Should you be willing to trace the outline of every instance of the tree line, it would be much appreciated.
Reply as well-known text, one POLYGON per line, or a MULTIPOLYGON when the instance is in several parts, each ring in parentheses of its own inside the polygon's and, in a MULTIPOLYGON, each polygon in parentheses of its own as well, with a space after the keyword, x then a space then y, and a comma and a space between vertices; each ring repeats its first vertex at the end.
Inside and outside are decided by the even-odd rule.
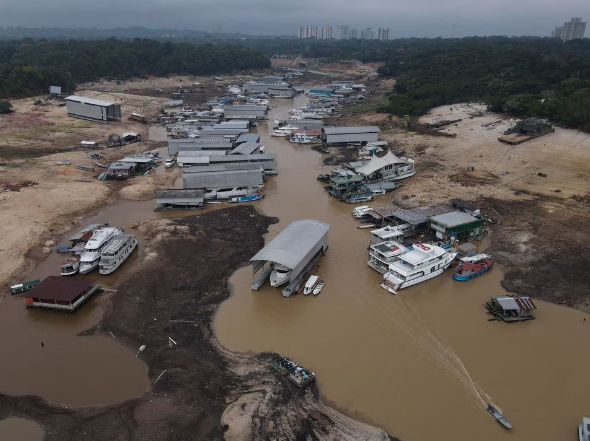
POLYGON ((590 40, 576 40, 564 43, 553 39, 492 37, 494 38, 468 38, 452 40, 432 40, 427 44, 404 47, 404 52, 397 52, 378 72, 382 75, 397 78, 396 85, 386 104, 379 110, 400 115, 420 115, 437 106, 467 101, 477 101, 486 103, 492 111, 509 113, 522 117, 532 116, 551 119, 555 123, 590 131, 590 40))
POLYGON ((259 50, 268 56, 287 55, 326 59, 330 61, 355 59, 364 62, 386 62, 378 71, 381 76, 396 78, 396 85, 389 95, 387 104, 378 110, 392 114, 418 116, 437 106, 468 101, 484 102, 494 111, 510 113, 519 117, 531 116, 548 118, 557 123, 590 131, 590 39, 562 42, 556 39, 532 37, 509 38, 505 37, 471 37, 459 39, 427 39, 413 38, 388 41, 362 40, 329 40, 299 39, 247 40, 240 43, 259 50))
POLYGON ((76 83, 95 80, 99 78, 122 79, 152 75, 165 76, 173 73, 187 75, 204 75, 228 73, 237 71, 262 69, 270 66, 270 61, 257 50, 236 44, 218 43, 199 44, 164 42, 137 38, 131 41, 124 41, 113 38, 103 40, 39 40, 25 39, 17 41, 0 41, 0 98, 17 98, 47 92, 50 85, 62 86, 63 90, 72 91, 76 83))

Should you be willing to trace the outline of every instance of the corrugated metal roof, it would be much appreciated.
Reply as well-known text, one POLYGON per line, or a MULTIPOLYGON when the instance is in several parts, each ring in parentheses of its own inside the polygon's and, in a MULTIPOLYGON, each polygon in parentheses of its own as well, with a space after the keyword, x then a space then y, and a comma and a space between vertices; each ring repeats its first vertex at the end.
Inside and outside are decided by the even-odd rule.
POLYGON ((102 100, 85 97, 73 95, 70 96, 69 96, 64 100, 87 104, 100 106, 107 107, 113 105, 114 103, 102 100))
POLYGON ((169 139, 168 142, 169 145, 186 143, 187 144, 206 145, 227 144, 232 145, 232 142, 226 138, 222 137, 211 137, 209 138, 191 138, 169 139))
POLYGON ((503 310, 519 310, 520 308, 514 298, 510 297, 496 297, 496 302, 501 306, 503 310))
POLYGON ((173 200, 182 199, 203 199, 206 192, 202 189, 161 189, 155 191, 156 202, 160 202, 161 199, 169 199, 173 200))
POLYGON ((354 134, 363 133, 379 133, 380 131, 379 127, 375 126, 361 126, 357 127, 325 127, 323 130, 326 135, 354 134))
POLYGON ((153 158, 141 157, 126 157, 119 160, 118 161, 118 162, 129 163, 147 163, 154 162, 153 158))
POLYGON ((254 142, 259 143, 260 141, 260 137, 258 134, 254 133, 244 133, 246 134, 242 134, 236 139, 236 144, 240 144, 246 142, 254 142))
POLYGON ((436 205, 420 207, 413 209, 404 209, 395 205, 388 207, 376 207, 367 213, 378 219, 391 217, 393 216, 407 223, 414 225, 420 224, 426 222, 429 217, 448 212, 453 211, 452 208, 442 204, 436 204, 436 205))
POLYGON ((473 216, 467 213, 459 211, 452 211, 450 212, 441 214, 430 217, 431 221, 438 223, 448 228, 452 228, 469 223, 475 222, 479 220, 473 216))
POLYGON ((49 276, 25 295, 28 298, 39 299, 46 302, 61 301, 71 302, 97 282, 93 279, 81 278, 67 278, 59 276, 49 276))
MULTIPOLYGON (((203 157, 199 157, 189 158, 189 162, 194 165, 197 164, 201 166, 206 165, 208 165, 210 162, 210 156, 205 156, 203 157)), ((181 162, 183 161, 178 161, 181 162)))
POLYGON ((263 171, 262 166, 258 163, 230 163, 228 164, 219 164, 204 166, 195 167, 183 168, 183 174, 200 173, 214 172, 225 171, 248 170, 257 170, 261 172, 263 171))
POLYGON ((254 186, 263 184, 262 173, 258 170, 239 170, 235 171, 223 171, 199 173, 192 173, 183 175, 183 185, 185 189, 194 188, 220 188, 229 187, 254 186))
POLYGON ((248 161, 252 162, 261 161, 277 161, 277 154, 253 154, 251 155, 231 155, 220 157, 211 157, 210 160, 211 163, 248 161))
POLYGON ((254 154, 254 153, 259 151, 260 147, 260 144, 253 142, 246 142, 242 144, 241 144, 229 153, 231 155, 237 154, 246 155, 254 154))
POLYGON ((179 152, 177 158, 181 162, 181 158, 207 157, 214 156, 226 156, 226 150, 206 150, 184 151, 184 150, 179 152))
POLYGON ((122 162, 116 162, 118 163, 113 163, 107 168, 110 170, 127 170, 131 169, 135 166, 134 163, 122 162))
POLYGON ((295 220, 253 257, 249 261, 269 261, 281 264, 291 269, 296 268, 306 256, 309 251, 320 241, 330 228, 330 225, 317 220, 309 219, 295 220))

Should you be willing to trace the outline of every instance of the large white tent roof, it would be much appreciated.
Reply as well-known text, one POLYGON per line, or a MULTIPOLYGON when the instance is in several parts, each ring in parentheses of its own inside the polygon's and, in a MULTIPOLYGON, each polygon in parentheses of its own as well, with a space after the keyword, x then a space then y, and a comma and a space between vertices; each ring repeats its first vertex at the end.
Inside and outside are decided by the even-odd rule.
POLYGON ((366 176, 367 176, 388 165, 397 164, 406 164, 409 162, 407 160, 399 158, 390 151, 392 150, 388 150, 387 154, 382 157, 378 157, 375 155, 373 155, 369 162, 355 170, 358 171, 357 172, 366 176))

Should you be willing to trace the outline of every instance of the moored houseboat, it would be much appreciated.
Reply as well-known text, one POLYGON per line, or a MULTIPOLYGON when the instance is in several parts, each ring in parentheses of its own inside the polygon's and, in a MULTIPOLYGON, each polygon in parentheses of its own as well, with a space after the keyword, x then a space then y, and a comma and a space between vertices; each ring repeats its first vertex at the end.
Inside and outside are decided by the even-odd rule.
POLYGON ((494 258, 492 255, 482 254, 478 254, 471 257, 465 257, 461 259, 452 276, 453 280, 466 281, 478 276, 490 270, 494 263, 494 258))
POLYGON ((398 290, 409 287, 428 280, 442 274, 450 265, 456 255, 456 252, 450 253, 438 246, 421 243, 413 244, 413 250, 400 256, 398 260, 393 263, 389 266, 389 270, 384 276, 380 286, 391 293, 396 294, 398 290))
POLYGON ((96 230, 86 244, 80 260, 80 265, 79 272, 85 274, 93 270, 98 267, 103 249, 112 241, 115 236, 123 234, 123 229, 108 227, 106 228, 101 228, 96 230))
POLYGON ((382 274, 384 274, 389 271, 389 265, 398 260, 399 260, 400 256, 412 250, 404 246, 400 243, 393 241, 388 241, 377 244, 371 245, 369 249, 369 259, 367 263, 373 269, 382 274))
POLYGON ((138 242, 135 236, 130 234, 122 234, 115 237, 103 250, 100 258, 99 267, 99 273, 105 275, 113 272, 126 260, 138 244, 138 242))

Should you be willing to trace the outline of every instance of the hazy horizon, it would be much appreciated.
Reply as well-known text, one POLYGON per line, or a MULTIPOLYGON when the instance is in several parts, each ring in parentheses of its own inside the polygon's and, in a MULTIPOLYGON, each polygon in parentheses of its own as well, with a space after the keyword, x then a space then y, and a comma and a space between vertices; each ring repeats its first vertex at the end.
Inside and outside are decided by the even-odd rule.
POLYGON ((166 29, 268 35, 296 36, 299 25, 348 25, 359 30, 367 27, 378 28, 391 28, 393 38, 416 37, 450 37, 454 29, 454 37, 503 35, 510 36, 550 36, 552 30, 574 17, 590 18, 590 2, 586 0, 563 0, 558 3, 547 0, 522 0, 518 2, 503 0, 480 3, 464 0, 447 0, 444 4, 430 0, 415 0, 409 3, 396 4, 388 0, 366 0, 362 3, 348 0, 302 0, 277 7, 276 1, 254 0, 248 3, 238 0, 169 0, 165 4, 159 0, 128 0, 123 2, 111 0, 80 5, 77 0, 57 0, 50 2, 38 0, 4 0, 0 20, 0 26, 84 28, 110 29, 115 28, 144 27, 150 29, 166 29))

